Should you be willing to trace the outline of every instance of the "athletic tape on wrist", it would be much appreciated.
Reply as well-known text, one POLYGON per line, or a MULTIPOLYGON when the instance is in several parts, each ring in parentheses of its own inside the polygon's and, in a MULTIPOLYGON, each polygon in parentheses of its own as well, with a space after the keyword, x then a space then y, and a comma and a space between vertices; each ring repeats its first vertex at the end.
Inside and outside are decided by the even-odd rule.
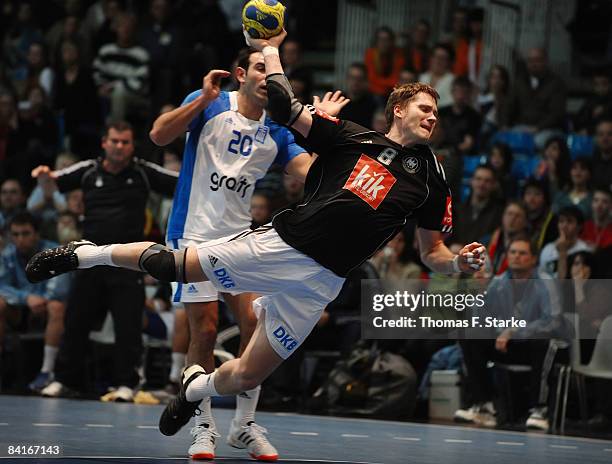
POLYGON ((279 56, 279 52, 278 48, 268 45, 262 49, 262 53, 264 57, 271 55, 274 55, 279 56))
POLYGON ((459 266, 459 255, 455 255, 451 263, 452 263, 452 268, 454 273, 460 273, 461 271, 460 267, 459 266))

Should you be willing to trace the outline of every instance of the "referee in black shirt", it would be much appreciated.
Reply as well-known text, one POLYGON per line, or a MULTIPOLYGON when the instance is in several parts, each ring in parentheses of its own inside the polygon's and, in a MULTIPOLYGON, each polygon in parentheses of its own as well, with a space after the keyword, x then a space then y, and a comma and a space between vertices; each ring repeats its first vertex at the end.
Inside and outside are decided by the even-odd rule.
MULTIPOLYGON (((84 238, 100 244, 117 243, 126 243, 143 240, 146 204, 151 190, 167 196, 173 196, 178 174, 157 165, 134 157, 134 136, 132 127, 127 122, 118 122, 109 125, 102 140, 103 157, 80 162, 60 171, 51 172, 48 166, 40 166, 31 173, 40 182, 55 182, 60 192, 82 189, 85 209, 83 228, 84 238)), ((142 312, 144 307, 144 287, 141 273, 128 270, 101 266, 75 274, 67 307, 63 343, 60 350, 56 379, 41 392, 46 396, 67 396, 71 390, 85 391, 87 387, 87 377, 84 370, 90 331, 100 325, 109 310, 113 318, 115 338, 114 383, 118 387, 117 398, 127 401, 131 400, 131 390, 140 382, 137 370, 140 363, 141 353, 142 312)))
MULTIPOLYGON (((452 231, 452 202, 444 171, 426 144, 437 122, 437 92, 430 86, 418 83, 401 86, 391 94, 385 111, 390 130, 384 135, 348 121, 342 121, 313 108, 306 108, 295 99, 289 83, 284 75, 278 54, 278 48, 286 33, 267 40, 253 40, 253 46, 263 52, 267 76, 268 112, 274 120, 290 127, 318 156, 307 175, 304 201, 276 215, 272 224, 239 235, 228 241, 177 251, 169 250, 149 242, 100 246, 78 242, 36 255, 27 266, 28 277, 35 281, 77 268, 86 268, 102 264, 145 270, 162 280, 188 282, 210 280, 219 290, 239 293, 251 291, 263 295, 252 303, 259 322, 241 358, 225 362, 215 372, 207 374, 196 364, 184 370, 181 392, 167 407, 160 420, 160 431, 171 436, 187 423, 202 399, 209 396, 237 394, 258 385, 300 345, 315 325, 326 305, 338 295, 347 274, 381 248, 402 228, 409 217, 415 217, 422 261, 431 269, 439 273, 474 272, 484 265, 485 246, 472 242, 455 255, 443 243, 443 234, 452 231)), ((343 105, 343 99, 333 96, 331 105, 343 105)))

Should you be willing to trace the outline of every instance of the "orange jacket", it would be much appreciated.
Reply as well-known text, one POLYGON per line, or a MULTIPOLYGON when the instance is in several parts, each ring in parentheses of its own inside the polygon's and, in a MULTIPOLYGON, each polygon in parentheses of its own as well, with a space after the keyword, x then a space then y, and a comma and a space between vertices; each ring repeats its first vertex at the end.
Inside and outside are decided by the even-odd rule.
POLYGON ((392 56, 391 71, 388 76, 382 76, 383 64, 376 48, 367 48, 365 55, 365 63, 368 73, 368 78, 371 92, 376 95, 386 96, 391 92, 398 81, 399 75, 405 64, 405 60, 401 49, 397 48, 394 51, 392 56))

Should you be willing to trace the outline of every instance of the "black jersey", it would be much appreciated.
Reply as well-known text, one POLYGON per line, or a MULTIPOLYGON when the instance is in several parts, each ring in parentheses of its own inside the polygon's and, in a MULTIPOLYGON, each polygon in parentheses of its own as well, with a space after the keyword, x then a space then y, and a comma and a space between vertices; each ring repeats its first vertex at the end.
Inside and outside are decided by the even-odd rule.
POLYGON ((320 155, 311 167, 306 180, 304 202, 281 212, 274 217, 273 224, 281 238, 292 247, 311 257, 320 264, 341 276, 345 276, 387 243, 405 224, 408 217, 416 217, 418 227, 450 233, 452 229, 451 196, 442 167, 427 145, 404 147, 378 133, 348 121, 341 121, 311 108, 313 122, 308 138, 302 138, 302 144, 320 155))
POLYGON ((98 244, 126 243, 144 240, 144 233, 146 204, 151 190, 158 192, 171 198, 176 185, 178 173, 165 169, 158 165, 136 158, 123 170, 116 174, 109 173, 103 167, 102 158, 83 161, 62 170, 56 172, 56 182, 61 193, 77 189, 83 189, 84 212, 83 237, 98 244))

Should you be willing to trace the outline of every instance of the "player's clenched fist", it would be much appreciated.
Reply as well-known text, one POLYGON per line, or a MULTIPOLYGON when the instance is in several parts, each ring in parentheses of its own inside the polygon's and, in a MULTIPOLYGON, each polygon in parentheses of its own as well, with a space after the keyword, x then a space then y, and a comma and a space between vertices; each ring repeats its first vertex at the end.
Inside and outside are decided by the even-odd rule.
POLYGON ((461 249, 456 259, 456 264, 454 267, 459 269, 461 272, 472 273, 479 271, 484 266, 486 251, 485 246, 477 242, 472 242, 461 249))

